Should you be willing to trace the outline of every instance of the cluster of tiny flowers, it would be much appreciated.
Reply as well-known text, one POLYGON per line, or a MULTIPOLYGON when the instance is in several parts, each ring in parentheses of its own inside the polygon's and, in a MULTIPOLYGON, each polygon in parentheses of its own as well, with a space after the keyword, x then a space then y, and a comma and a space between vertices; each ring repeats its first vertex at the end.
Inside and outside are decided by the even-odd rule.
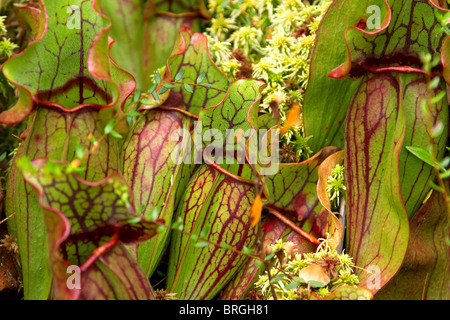
POLYGON ((357 286, 359 283, 359 277, 353 273, 354 265, 351 257, 344 253, 338 254, 330 245, 333 241, 329 239, 321 239, 322 241, 316 252, 297 254, 293 242, 279 240, 274 244, 270 246, 270 251, 275 258, 272 259, 273 266, 270 270, 270 278, 267 271, 258 278, 254 285, 256 290, 266 299, 273 299, 273 293, 274 291, 278 300, 298 300, 309 299, 312 293, 320 297, 324 297, 328 295, 337 288, 344 285, 349 286, 357 286), (301 270, 312 265, 317 265, 324 270, 328 270, 330 279, 328 284, 311 286, 299 279, 299 275, 301 275, 301 270))
POLYGON ((337 210, 339 209, 340 201, 341 196, 346 193, 346 187, 344 181, 344 166, 337 164, 331 171, 331 173, 327 181, 327 185, 326 189, 333 209, 337 210))
POLYGON ((0 16, 0 37, 2 37, 0 41, 0 59, 3 60, 10 57, 12 53, 12 51, 18 47, 17 45, 10 41, 11 40, 5 37, 5 36, 7 32, 4 22, 6 18, 5 16, 0 16))
MULTIPOLYGON (((263 96, 260 107, 262 113, 273 113, 280 121, 282 126, 286 122, 287 114, 295 101, 302 105, 303 95, 308 83, 311 53, 319 24, 331 1, 327 0, 306 1, 300 0, 210 0, 208 8, 212 17, 210 25, 206 30, 211 56, 219 67, 233 80, 242 75, 249 73, 240 71, 242 64, 236 56, 236 50, 240 51, 239 57, 243 55, 251 62, 252 68, 251 72, 252 78, 263 80, 266 84, 262 92, 263 96), (273 101, 277 101, 275 111, 273 101)), ((313 154, 307 144, 307 138, 304 134, 301 120, 299 125, 294 126, 282 136, 281 143, 289 148, 293 155, 285 158, 292 162, 304 160, 313 154)))
MULTIPOLYGON (((5 22, 6 16, 0 16, 0 63, 2 63, 8 59, 12 54, 14 50, 18 48, 18 46, 6 37, 7 33, 7 28, 6 30, 5 22)), ((8 88, 11 87, 3 75, 0 78, 0 95, 6 97, 8 94, 8 88)))

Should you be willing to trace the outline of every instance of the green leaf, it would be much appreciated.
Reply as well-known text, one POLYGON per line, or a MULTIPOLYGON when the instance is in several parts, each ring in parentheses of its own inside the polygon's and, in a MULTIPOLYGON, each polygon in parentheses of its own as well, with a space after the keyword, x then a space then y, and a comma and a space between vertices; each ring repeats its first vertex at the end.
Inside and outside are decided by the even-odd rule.
POLYGON ((431 138, 439 138, 443 133, 445 129, 444 124, 443 126, 442 122, 437 122, 433 127, 430 134, 431 138))
POLYGON ((241 130, 245 133, 252 128, 250 122, 257 118, 257 104, 261 97, 260 91, 264 83, 257 80, 242 79, 234 82, 230 85, 227 95, 223 99, 218 105, 208 108, 203 109, 199 114, 199 125, 195 128, 194 135, 194 140, 203 137, 203 143, 202 150, 215 150, 215 158, 210 159, 218 163, 242 163, 243 161, 245 150, 244 146, 246 138, 244 138, 237 144, 235 139, 225 139, 228 137, 230 130, 241 130), (236 150, 236 159, 234 160, 235 155, 230 156, 228 151, 233 149, 236 150), (215 135, 207 140, 208 135, 215 135), (227 150, 226 154, 223 153, 227 150))
POLYGON ((440 174, 441 179, 448 179, 450 176, 450 170, 446 170, 445 172, 440 174))
POLYGON ((318 281, 310 280, 306 283, 311 284, 309 285, 313 288, 321 288, 325 286, 326 285, 318 281))
POLYGON ((194 93, 193 92, 192 86, 186 83, 184 85, 185 90, 190 93, 194 93))
POLYGON ((88 270, 89 275, 82 277, 83 289, 79 298, 81 300, 96 300, 100 299, 109 300, 121 299, 128 300, 150 300, 155 299, 153 292, 148 280, 140 267, 136 262, 133 256, 125 245, 121 244, 117 244, 104 253, 101 258, 102 262, 97 262, 95 267, 92 267, 95 271, 88 270), (98 288, 111 288, 112 285, 114 290, 102 289, 102 296, 98 292, 98 288), (130 289, 132 286, 138 286, 131 291, 130 289))
POLYGON ((114 292, 119 292, 129 299, 149 298, 151 293, 149 284, 142 270, 136 264, 122 244, 130 244, 150 238, 156 235, 157 224, 153 222, 141 221, 141 217, 130 211, 130 206, 119 204, 124 194, 118 194, 118 188, 124 193, 130 192, 123 178, 116 174, 98 182, 89 182, 73 174, 55 176, 46 174, 45 171, 48 161, 41 159, 32 161, 37 173, 24 171, 24 179, 36 189, 45 218, 45 222, 49 237, 49 255, 53 276, 53 290, 52 294, 54 299, 81 299, 85 297, 109 299, 112 293, 110 289, 114 287, 114 292), (81 266, 81 282, 88 285, 73 289, 67 286, 69 275, 67 265, 81 266), (135 292, 127 289, 130 282, 137 282, 143 289, 135 292), (123 265, 127 271, 127 276, 123 278, 123 272, 115 268, 117 264, 123 265), (96 282, 97 288, 105 289, 91 291, 91 282, 96 282), (121 258, 110 259, 115 253, 120 253, 121 258), (95 272, 98 268, 102 269, 101 273, 95 272))
MULTIPOLYGON (((260 269, 261 268, 265 265, 264 264, 262 261, 258 260, 255 262, 255 264, 256 268, 260 269)), ((240 275, 239 273, 235 279, 240 275)), ((227 293, 226 291, 225 293, 227 293)))
POLYGON ((155 73, 155 82, 156 84, 160 84, 161 82, 161 76, 157 70, 155 73))
MULTIPOLYGON (((389 74, 378 74, 365 76, 348 111, 346 126, 346 141, 344 162, 345 166, 345 177, 347 192, 346 206, 347 232, 347 253, 354 258, 355 265, 367 269, 374 264, 380 269, 380 286, 366 286, 374 294, 397 273, 402 263, 408 245, 409 231, 408 215, 403 200, 400 187, 399 163, 401 150, 406 131, 405 109, 401 92, 401 86, 394 77, 389 74), (361 232, 361 230, 371 230, 371 232, 361 232), (363 172, 360 168, 366 168, 363 172)), ((360 280, 363 285, 368 280, 370 273, 360 273, 360 280)))
POLYGON ((437 192, 442 192, 442 188, 438 185, 432 181, 429 182, 429 183, 432 189, 433 189, 437 192))
POLYGON ((141 92, 139 89, 135 91, 133 99, 133 103, 134 102, 136 103, 140 98, 141 92))
MULTIPOLYGON (((145 204, 140 204, 138 207, 137 205, 136 212, 140 214, 144 212, 145 206, 145 204)), ((154 221, 155 219, 152 220, 147 218, 147 215, 145 218, 150 221, 154 221)))
POLYGON ((225 9, 229 4, 229 0, 227 0, 223 1, 220 5, 220 8, 225 9))
POLYGON ((153 93, 157 87, 157 84, 152 84, 154 85, 151 85, 147 92, 150 94, 154 94, 153 93))
POLYGON ((104 128, 98 112, 93 108, 79 112, 71 112, 71 120, 68 124, 65 113, 51 108, 41 108, 36 114, 29 132, 25 140, 21 145, 12 163, 7 184, 8 190, 5 209, 8 214, 17 213, 13 216, 15 228, 14 234, 20 247, 29 249, 23 251, 20 256, 23 273, 23 287, 25 299, 47 299, 50 295, 52 275, 48 260, 47 231, 38 198, 30 185, 25 182, 18 167, 24 165, 23 170, 33 173, 35 169, 31 164, 29 158, 49 158, 55 161, 63 161, 70 162, 76 158, 76 146, 81 145, 91 148, 93 142, 103 139, 102 143, 99 143, 96 152, 91 154, 83 163, 84 171, 76 173, 85 180, 96 181, 104 178, 112 171, 118 171, 118 151, 117 146, 109 135, 102 138, 104 128), (20 161, 22 155, 26 156, 27 162, 20 161), (87 134, 92 132, 92 137, 87 134))
POLYGON ((85 154, 85 150, 84 148, 81 144, 77 144, 76 147, 76 151, 75 149, 76 154, 76 158, 78 159, 82 159, 83 158, 85 154))
POLYGON ((107 124, 104 129, 104 133, 106 134, 110 134, 113 131, 115 123, 115 119, 111 119, 107 124))
POLYGON ((314 152, 318 152, 323 146, 337 146, 343 148, 344 144, 344 125, 347 109, 359 85, 360 80, 352 81, 348 79, 333 79, 327 76, 333 69, 341 64, 346 57, 347 52, 343 34, 348 26, 357 24, 360 16, 365 13, 366 8, 372 4, 379 4, 371 1, 358 1, 358 3, 349 1, 334 1, 323 18, 317 32, 315 45, 312 53, 310 65, 310 76, 308 86, 305 92, 303 105, 305 136, 312 136, 309 145, 314 152))
POLYGON ((253 254, 255 251, 255 249, 253 248, 249 248, 245 246, 244 246, 242 250, 243 253, 249 255, 253 254))
POLYGON ((128 223, 132 224, 136 224, 141 222, 142 218, 139 216, 135 217, 134 217, 128 220, 128 223))
MULTIPOLYGON (((367 23, 365 30, 354 28, 347 28, 344 33, 346 37, 345 41, 348 49, 347 56, 342 65, 333 70, 332 75, 338 77, 344 76, 349 73, 351 68, 358 68, 354 63, 369 58, 383 61, 388 56, 399 54, 406 47, 417 56, 428 54, 431 55, 431 62, 440 56, 442 42, 447 36, 441 33, 439 28, 426 28, 437 21, 433 12, 438 6, 430 1, 407 0, 398 2, 391 1, 387 2, 381 1, 373 1, 369 3, 363 2, 354 3, 344 0, 335 3, 333 7, 338 7, 345 3, 346 9, 351 10, 355 8, 359 11, 347 21, 341 20, 341 25, 353 26, 357 24, 352 24, 354 18, 358 22, 365 13, 366 8, 370 5, 378 5, 381 15, 379 29, 375 28, 367 23), (404 27, 412 30, 405 38, 402 29, 399 25, 400 20, 404 27), (413 28, 415 24, 420 24, 419 28, 413 28), (435 39, 431 43, 427 39, 435 39), (423 31, 428 35, 424 36, 423 31), (373 31, 369 34, 366 32, 373 31)), ((446 9, 438 9, 446 12, 446 9)))
POLYGON ((180 70, 176 75, 174 79, 174 81, 178 82, 179 81, 181 80, 185 72, 185 69, 180 69, 180 70))
POLYGON ((131 117, 134 118, 140 116, 141 113, 140 112, 130 111, 131 112, 127 112, 126 115, 127 117, 131 117))
POLYGON ((199 84, 204 80, 206 75, 206 71, 202 71, 197 78, 196 83, 199 84))
MULTIPOLYGON (((277 174, 265 176, 265 182, 269 198, 265 205, 276 210, 292 221, 296 221, 295 225, 318 238, 328 233, 329 238, 334 240, 336 247, 341 241, 343 234, 343 229, 341 224, 334 214, 324 210, 317 197, 318 179, 318 166, 339 149, 333 147, 327 147, 303 163, 279 164, 277 174), (302 203, 301 211, 297 206, 302 203)), ((304 252, 314 252, 317 247, 273 215, 269 215, 263 221, 262 227, 265 231, 261 240, 264 243, 273 244, 279 239, 286 241, 292 241, 299 244, 297 250, 304 252)), ((247 264, 239 273, 222 291, 221 299, 242 299, 263 270, 261 265, 252 259, 247 264)), ((274 254, 265 257, 270 260, 274 254)), ((293 279, 298 282, 298 279, 293 279)))
POLYGON ((449 248, 446 242, 448 238, 448 214, 442 194, 434 191, 427 201, 412 218, 410 223, 411 227, 411 235, 407 252, 402 267, 397 274, 375 297, 384 300, 396 299, 413 300, 446 300, 450 298, 450 293, 448 289, 448 285, 450 281, 449 271, 449 248))
POLYGON ((447 156, 443 158, 439 163, 440 166, 444 168, 445 168, 450 165, 450 156, 447 156))
MULTIPOLYGON (((211 166, 203 164, 194 173, 185 189, 184 196, 177 209, 177 215, 183 219, 186 234, 172 233, 167 282, 167 291, 172 292, 180 292, 179 299, 209 299, 215 296, 233 277, 246 262, 250 258, 233 250, 224 250, 223 245, 217 246, 210 246, 199 248, 190 238, 189 234, 200 234, 211 243, 226 243, 238 250, 243 250, 244 246, 248 248, 254 247, 256 239, 256 229, 250 225, 249 213, 254 195, 253 186, 234 180, 216 170, 211 166), (206 232, 205 226, 209 226, 210 231, 206 232)), ((251 179, 252 171, 248 166, 244 166, 242 174, 251 179)), ((236 174, 239 167, 227 168, 236 174)))
MULTIPOLYGON (((4 66, 4 74, 12 84, 18 86, 19 100, 13 108, 0 115, 0 122, 15 123, 24 119, 29 113, 34 103, 49 106, 38 109, 29 133, 18 154, 28 155, 33 158, 49 158, 59 160, 72 161, 77 155, 76 146, 80 144, 86 146, 100 138, 102 131, 97 109, 121 105, 126 98, 134 90, 132 77, 113 64, 109 57, 108 33, 109 21, 99 14, 91 1, 82 1, 74 0, 71 4, 79 7, 80 20, 86 22, 77 29, 68 28, 67 24, 71 17, 66 3, 41 2, 47 6, 40 11, 29 8, 20 9, 20 13, 29 22, 35 23, 32 33, 35 37, 21 55, 10 59, 4 66), (70 122, 63 111, 71 111, 70 122), (85 139, 89 132, 93 134, 91 139, 85 139)), ((48 235, 37 197, 33 192, 32 187, 24 182, 14 162, 8 183, 8 188, 17 199, 8 200, 7 211, 14 210, 17 242, 23 250, 20 256, 23 274, 23 286, 25 299, 47 299, 50 295, 52 277, 48 255, 48 235)), ((85 171, 79 171, 78 175, 88 178, 102 179, 109 169, 118 170, 113 164, 117 161, 116 148, 107 138, 98 148, 98 152, 87 160, 85 171)), ((74 170, 70 167, 62 172, 74 170)), ((76 13, 71 16, 76 19, 76 13)))
POLYGON ((271 253, 271 254, 265 256, 264 259, 266 261, 270 261, 275 255, 275 253, 271 253))
POLYGON ((424 150, 423 148, 411 146, 406 146, 405 148, 414 155, 421 160, 426 163, 433 167, 437 166, 442 170, 446 170, 440 166, 437 162, 432 159, 432 156, 429 151, 424 150))
POLYGON ((176 87, 176 85, 171 83, 167 83, 162 86, 168 89, 172 89, 176 87))
POLYGON ((120 107, 124 100, 134 91, 134 79, 110 60, 108 38, 110 21, 98 12, 92 1, 73 0, 70 4, 70 8, 80 8, 74 11, 68 11, 68 4, 63 2, 56 3, 46 0, 38 18, 37 10, 25 9, 21 13, 28 17, 28 21, 35 23, 33 35, 34 39, 22 54, 11 58, 4 65, 2 70, 7 80, 18 88, 19 99, 13 108, 0 114, 0 123, 6 123, 10 124, 19 122, 26 118, 33 108, 33 104, 49 106, 68 111, 85 107, 102 108, 115 106, 120 107), (84 21, 79 26, 70 24, 77 21, 84 21))
POLYGON ((431 89, 435 89, 439 86, 441 79, 439 76, 434 77, 428 84, 428 87, 431 89))
POLYGON ((6 158, 7 152, 6 151, 4 152, 0 155, 0 161, 2 161, 6 158))
MULTIPOLYGON (((150 221, 154 221, 158 219, 160 210, 158 207, 154 207, 149 215, 146 214, 146 219, 150 221)), ((141 211, 144 211, 146 206, 147 205, 143 204, 143 210, 141 211)))
POLYGON ((47 161, 44 168, 44 172, 46 175, 50 175, 59 176, 62 174, 62 169, 60 164, 52 161, 47 161))
POLYGON ((123 136, 114 130, 113 130, 109 133, 112 137, 120 139, 124 137, 123 136))
MULTIPOLYGON (((137 119, 124 141, 120 161, 121 170, 127 182, 132 188, 135 202, 146 204, 143 211, 149 216, 147 220, 153 221, 159 217, 163 219, 170 225, 172 220, 174 209, 181 197, 193 169, 194 169, 186 154, 192 144, 188 138, 180 142, 172 137, 172 133, 182 130, 189 130, 193 120, 175 111, 164 111, 155 109, 150 112, 144 112, 137 119)), ((148 276, 152 275, 157 267, 169 240, 170 229, 161 227, 159 234, 155 237, 139 244, 138 249, 138 261, 148 276)))
POLYGON ((207 238, 211 229, 211 226, 207 225, 209 226, 206 226, 201 230, 200 235, 201 238, 207 238))
POLYGON ((295 281, 292 281, 292 282, 285 286, 284 289, 287 290, 291 290, 296 288, 301 284, 295 281))
POLYGON ((231 245, 227 244, 228 243, 223 243, 222 245, 221 243, 221 248, 227 250, 231 248, 231 245))
MULTIPOLYGON (((111 54, 117 61, 121 61, 124 69, 132 74, 136 80, 138 88, 146 92, 151 85, 151 79, 148 75, 152 74, 159 68, 165 65, 167 60, 172 54, 173 47, 176 42, 181 28, 189 27, 195 32, 200 31, 202 18, 200 12, 200 1, 194 1, 189 2, 183 1, 170 2, 162 1, 155 4, 155 5, 137 0, 132 0, 125 2, 118 0, 108 0, 101 3, 102 11, 112 20, 111 37, 115 40, 115 44, 111 47, 111 54), (172 12, 180 15, 171 15, 170 19, 163 15, 156 14, 156 12, 172 12)), ((164 73, 160 74, 164 79, 164 73)))
POLYGON ((32 164, 30 158, 29 160, 28 156, 24 155, 25 156, 18 157, 16 158, 17 164, 18 169, 23 171, 26 170, 30 172, 34 172, 35 170, 35 169, 32 164))
POLYGON ((179 231, 182 231, 184 226, 183 227, 183 222, 180 220, 175 221, 172 225, 172 228, 179 231))
POLYGON ((141 99, 141 104, 148 105, 150 106, 155 104, 155 102, 153 101, 148 100, 144 99, 142 101, 141 99))
MULTIPOLYGON (((167 102, 171 108, 176 108, 197 115, 201 109, 215 105, 221 101, 228 88, 228 80, 225 74, 217 68, 208 53, 208 46, 206 36, 200 33, 192 33, 188 28, 180 28, 179 37, 167 62, 168 67, 163 75, 161 85, 173 85, 172 80, 174 74, 183 77, 183 85, 174 87, 169 92, 165 92, 160 98, 158 105, 163 105, 167 102), (202 82, 206 82, 212 86, 197 85, 193 88, 199 78, 202 82)), ((149 106, 147 109, 153 108, 149 106)))
MULTIPOLYGON (((444 66, 448 65, 450 49, 450 41, 443 41, 447 36, 441 32, 441 28, 430 27, 436 24, 434 10, 438 5, 429 1, 406 0, 402 1, 366 0, 356 2, 349 0, 333 1, 322 20, 316 37, 316 41, 311 61, 309 85, 305 93, 304 104, 304 114, 305 132, 307 136, 314 136, 309 143, 313 150, 317 150, 324 145, 335 145, 342 148, 344 140, 344 129, 342 125, 345 119, 347 107, 351 102, 360 83, 362 74, 378 69, 369 61, 377 61, 376 65, 389 66, 394 65, 389 59, 394 56, 401 55, 406 50, 412 55, 419 57, 424 54, 430 54, 432 59, 439 58, 441 51, 444 66), (366 10, 371 6, 376 6, 379 11, 374 15, 370 16, 366 10), (374 18, 378 19, 379 25, 374 24, 374 18), (355 26, 365 26, 364 30, 355 26), (405 34, 404 30, 411 31, 405 34)), ((444 78, 450 79, 448 68, 444 68, 444 78)))
POLYGON ((283 280, 285 276, 283 272, 282 274, 280 271, 280 273, 271 279, 270 283, 274 284, 278 282, 283 280))
POLYGON ((210 243, 206 241, 200 241, 196 243, 195 246, 197 248, 204 248, 210 245, 210 243))
POLYGON ((158 92, 159 95, 162 95, 163 94, 170 89, 169 84, 165 84, 165 85, 161 87, 161 88, 158 92))
POLYGON ((401 85, 406 117, 406 128, 405 137, 399 162, 402 194, 410 220, 421 206, 429 190, 429 182, 435 179, 435 172, 433 168, 412 153, 417 149, 418 154, 424 154, 423 150, 428 150, 432 140, 435 147, 436 159, 439 163, 444 156, 448 130, 448 126, 443 126, 439 129, 439 123, 448 123, 448 115, 447 98, 443 99, 434 104, 429 103, 425 114, 421 107, 421 101, 427 101, 429 94, 436 94, 441 91, 445 91, 445 84, 443 81, 439 87, 430 92, 427 91, 427 79, 424 75, 408 74, 399 75, 400 85, 401 85), (433 119, 434 127, 439 130, 432 129, 431 133, 429 128, 431 124, 427 119, 433 119))

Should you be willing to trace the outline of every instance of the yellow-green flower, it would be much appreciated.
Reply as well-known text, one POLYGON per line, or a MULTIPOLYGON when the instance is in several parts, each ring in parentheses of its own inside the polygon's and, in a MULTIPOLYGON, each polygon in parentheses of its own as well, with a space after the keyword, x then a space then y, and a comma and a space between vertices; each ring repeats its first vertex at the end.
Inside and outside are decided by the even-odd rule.
POLYGON ((292 45, 293 46, 296 39, 294 37, 290 36, 288 32, 286 32, 282 26, 277 26, 272 35, 272 38, 267 40, 270 50, 268 50, 269 53, 272 52, 279 54, 281 53, 284 54, 290 54, 291 50, 292 45))
POLYGON ((260 42, 261 44, 262 36, 263 34, 261 30, 253 27, 247 26, 243 26, 245 27, 240 28, 234 32, 232 34, 229 39, 233 44, 233 48, 236 49, 240 48, 243 51, 244 55, 249 56, 250 51, 253 50, 260 52, 262 52, 260 42))
POLYGON ((6 34, 7 33, 6 26, 5 28, 4 22, 6 18, 6 16, 0 16, 0 36, 2 36, 6 34))
POLYGON ((226 41, 210 41, 212 40, 209 36, 208 39, 210 53, 215 60, 216 64, 222 64, 226 62, 230 59, 231 55, 231 43, 230 43, 226 41))
POLYGON ((351 258, 344 253, 338 254, 334 248, 333 240, 328 238, 326 239, 319 239, 321 243, 316 252, 297 254, 290 256, 287 253, 293 244, 289 242, 285 242, 278 240, 270 246, 275 254, 271 261, 270 275, 266 272, 260 276, 254 284, 255 289, 259 291, 266 299, 273 299, 273 290, 279 300, 289 300, 308 299, 313 291, 318 296, 326 296, 338 287, 344 285, 356 286, 359 282, 359 278, 353 272, 351 258), (319 268, 323 277, 328 279, 322 287, 311 287, 306 284, 302 277, 309 273, 311 268, 319 268), (283 251, 283 255, 279 254, 283 251))
POLYGON ((18 46, 14 43, 9 40, 10 39, 4 38, 0 41, 0 57, 10 57, 14 49, 18 48, 18 46))
POLYGON ((231 30, 235 30, 238 28, 235 24, 235 19, 231 18, 225 18, 223 14, 219 14, 216 18, 212 18, 211 21, 211 26, 206 30, 208 31, 213 35, 220 41, 224 41, 225 40, 227 35, 231 30))
POLYGON ((339 207, 341 195, 345 193, 346 189, 344 182, 344 167, 338 164, 332 169, 331 174, 328 179, 327 184, 326 190, 331 201, 332 207, 336 208, 339 207))
POLYGON ((269 58, 270 57, 264 57, 257 63, 253 65, 253 77, 264 80, 267 82, 269 81, 269 76, 272 74, 277 74, 281 71, 278 67, 274 60, 269 58))
POLYGON ((344 285, 355 286, 359 284, 359 278, 349 270, 340 270, 339 272, 338 279, 336 280, 334 284, 340 286, 340 285, 344 285))
POLYGON ((283 27, 286 31, 291 30, 291 28, 295 28, 295 26, 301 23, 301 19, 298 11, 296 7, 295 7, 278 6, 274 15, 272 19, 273 25, 279 25, 283 27))

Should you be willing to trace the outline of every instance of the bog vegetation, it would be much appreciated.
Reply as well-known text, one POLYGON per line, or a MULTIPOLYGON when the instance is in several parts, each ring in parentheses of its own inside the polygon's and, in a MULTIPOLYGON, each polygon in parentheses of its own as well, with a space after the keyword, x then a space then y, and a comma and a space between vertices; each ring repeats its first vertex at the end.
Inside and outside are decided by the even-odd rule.
POLYGON ((449 258, 449 193, 448 103, 446 86, 449 82, 450 16, 447 2, 435 0, 263 0, 174 0, 161 2, 137 0, 2 1, 0 24, 0 136, 0 259, 0 293, 24 299, 258 299, 310 300, 347 299, 450 299, 449 258))

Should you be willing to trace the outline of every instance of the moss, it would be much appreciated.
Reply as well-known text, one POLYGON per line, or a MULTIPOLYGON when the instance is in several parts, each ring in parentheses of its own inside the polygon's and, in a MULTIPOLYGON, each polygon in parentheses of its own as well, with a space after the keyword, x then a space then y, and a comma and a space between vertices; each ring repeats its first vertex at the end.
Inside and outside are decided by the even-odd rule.
POLYGON ((358 276, 354 274, 354 266, 352 257, 344 253, 338 253, 334 248, 332 240, 328 239, 321 239, 321 243, 316 252, 299 254, 295 253, 295 245, 291 242, 284 242, 280 239, 275 244, 271 245, 269 251, 273 253, 274 258, 270 261, 273 266, 270 271, 270 275, 266 272, 259 277, 254 286, 257 292, 267 299, 273 299, 270 277, 277 299, 283 300, 298 300, 309 299, 312 292, 319 296, 325 296, 337 288, 344 285, 351 286, 356 286, 359 282, 358 276), (312 265, 318 265, 331 280, 328 284, 306 284, 299 276, 301 270, 312 265))
MULTIPOLYGON (((266 81, 266 87, 262 90, 263 97, 260 107, 261 113, 272 113, 284 125, 288 113, 294 103, 302 103, 303 95, 308 83, 311 51, 314 44, 315 35, 321 19, 332 0, 313 1, 310 5, 300 0, 269 0, 259 1, 249 0, 227 1, 211 0, 208 7, 212 18, 209 27, 205 29, 209 40, 209 47, 212 57, 216 63, 232 80, 244 77, 250 77, 266 81), (246 58, 245 64, 232 53, 239 49, 246 58), (272 109, 273 101, 280 100, 281 96, 281 100, 277 105, 277 110, 272 109)), ((284 162, 298 162, 308 158, 313 154, 307 144, 308 138, 304 134, 303 121, 298 125, 292 126, 281 138, 281 146, 288 146, 289 154, 280 155, 284 162)))

